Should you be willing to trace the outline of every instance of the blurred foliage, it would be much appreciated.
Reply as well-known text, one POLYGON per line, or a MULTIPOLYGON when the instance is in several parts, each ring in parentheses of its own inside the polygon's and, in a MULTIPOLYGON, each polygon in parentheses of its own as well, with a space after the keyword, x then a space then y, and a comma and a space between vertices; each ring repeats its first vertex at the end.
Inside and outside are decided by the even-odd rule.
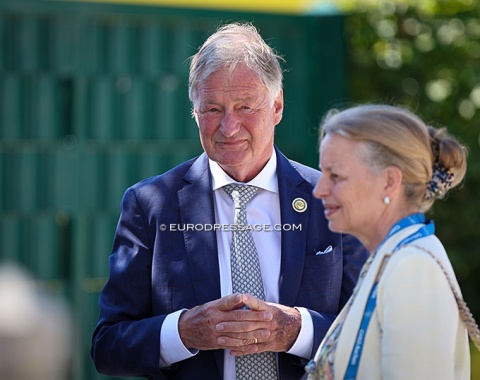
POLYGON ((471 380, 476 380, 480 379, 480 352, 476 350, 473 344, 471 344, 471 380))
POLYGON ((438 235, 445 245, 454 267, 466 301, 478 321, 480 317, 480 191, 480 2, 475 0, 413 1, 358 1, 338 0, 339 5, 349 12, 346 21, 347 52, 349 63, 349 98, 353 103, 380 102, 407 106, 432 125, 445 127, 469 148, 467 175, 462 188, 453 190, 445 201, 437 201, 429 215, 435 221, 438 235))

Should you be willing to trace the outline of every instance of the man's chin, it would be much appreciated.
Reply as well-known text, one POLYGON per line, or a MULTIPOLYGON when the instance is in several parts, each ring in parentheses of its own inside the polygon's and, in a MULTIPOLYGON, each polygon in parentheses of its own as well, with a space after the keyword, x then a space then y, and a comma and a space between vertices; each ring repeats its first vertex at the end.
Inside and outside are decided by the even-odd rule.
POLYGON ((216 159, 212 159, 215 161, 223 168, 234 168, 242 166, 246 164, 247 160, 247 153, 245 152, 238 153, 228 152, 228 154, 216 155, 216 159))

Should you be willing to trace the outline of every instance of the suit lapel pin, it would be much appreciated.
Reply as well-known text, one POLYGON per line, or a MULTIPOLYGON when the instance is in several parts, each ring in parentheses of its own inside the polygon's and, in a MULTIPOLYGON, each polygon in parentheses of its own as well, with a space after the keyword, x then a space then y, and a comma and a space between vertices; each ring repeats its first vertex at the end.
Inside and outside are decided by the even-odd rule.
POLYGON ((307 202, 302 198, 295 198, 292 203, 292 206, 295 211, 301 213, 307 210, 307 202))

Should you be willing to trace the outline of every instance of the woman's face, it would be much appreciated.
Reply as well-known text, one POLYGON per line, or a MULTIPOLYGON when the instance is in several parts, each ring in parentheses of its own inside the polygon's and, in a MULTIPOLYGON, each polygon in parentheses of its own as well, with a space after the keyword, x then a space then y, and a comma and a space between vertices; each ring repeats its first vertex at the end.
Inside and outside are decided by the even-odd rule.
POLYGON ((320 151, 320 167, 323 173, 316 186, 313 193, 316 197, 322 199, 325 209, 325 215, 329 222, 329 227, 332 231, 352 234, 363 242, 372 240, 378 230, 377 225, 386 206, 383 202, 386 184, 385 175, 377 174, 365 164, 363 159, 366 146, 365 142, 357 142, 335 134, 329 134, 322 141, 320 151))

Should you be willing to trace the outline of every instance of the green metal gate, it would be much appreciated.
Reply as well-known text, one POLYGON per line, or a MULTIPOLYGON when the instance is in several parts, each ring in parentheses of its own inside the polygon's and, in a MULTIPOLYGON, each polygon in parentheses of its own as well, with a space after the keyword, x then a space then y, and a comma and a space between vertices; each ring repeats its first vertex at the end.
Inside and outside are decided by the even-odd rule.
POLYGON ((201 152, 197 129, 191 115, 187 91, 188 59, 221 22, 238 20, 253 21, 273 47, 286 58, 284 119, 277 128, 276 143, 290 157, 312 166, 317 166, 316 128, 323 112, 344 98, 343 18, 335 15, 277 15, 139 6, 33 0, 0 0, 0 260, 9 259, 21 263, 46 285, 69 300, 77 327, 73 376, 74 380, 93 380, 106 378, 96 373, 90 358, 90 339, 98 314, 98 295, 108 275, 108 259, 123 191, 138 180, 160 173, 201 152))

